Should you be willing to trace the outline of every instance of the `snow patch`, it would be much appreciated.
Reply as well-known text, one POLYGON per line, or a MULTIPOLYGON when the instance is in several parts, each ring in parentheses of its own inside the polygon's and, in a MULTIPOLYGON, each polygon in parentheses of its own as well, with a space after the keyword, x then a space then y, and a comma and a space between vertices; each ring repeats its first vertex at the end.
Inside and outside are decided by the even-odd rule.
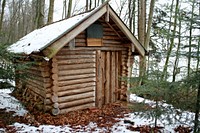
MULTIPOLYGON (((27 112, 27 110, 25 110, 21 103, 16 99, 8 94, 4 92, 0 92, 0 109, 6 109, 6 111, 13 111, 16 113, 13 115, 17 115, 21 116, 25 115, 27 112)), ((8 91, 7 89, 6 91, 8 91)))

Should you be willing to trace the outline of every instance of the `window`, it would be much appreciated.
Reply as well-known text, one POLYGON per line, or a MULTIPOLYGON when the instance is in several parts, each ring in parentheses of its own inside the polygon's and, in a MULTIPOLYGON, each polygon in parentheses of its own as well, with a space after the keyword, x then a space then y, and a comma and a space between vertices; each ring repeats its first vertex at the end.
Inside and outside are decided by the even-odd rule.
POLYGON ((87 28, 87 46, 102 46, 103 31, 103 27, 102 25, 98 23, 95 23, 93 24, 87 28))

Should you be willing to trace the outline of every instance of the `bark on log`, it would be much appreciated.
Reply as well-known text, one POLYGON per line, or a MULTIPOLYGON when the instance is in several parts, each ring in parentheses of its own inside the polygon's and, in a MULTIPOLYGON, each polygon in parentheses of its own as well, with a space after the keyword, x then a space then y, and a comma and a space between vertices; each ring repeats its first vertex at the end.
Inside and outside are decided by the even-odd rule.
POLYGON ((86 104, 90 103, 94 103, 94 97, 90 97, 88 98, 82 99, 74 101, 62 103, 59 104, 59 108, 61 109, 68 108, 72 107, 86 104))
POLYGON ((67 90, 59 92, 56 94, 60 97, 65 96, 68 96, 78 94, 89 92, 95 91, 95 86, 90 86, 92 87, 88 87, 77 89, 71 90, 67 90))
POLYGON ((92 91, 93 92, 89 92, 75 95, 67 96, 59 97, 58 100, 59 103, 68 102, 77 100, 85 98, 94 97, 94 92, 92 91))
POLYGON ((94 107, 95 107, 95 104, 93 103, 89 103, 87 104, 86 104, 74 107, 65 109, 61 109, 60 114, 64 114, 71 111, 83 109, 94 107))
POLYGON ((71 85, 67 86, 59 87, 59 92, 72 89, 85 88, 86 87, 95 86, 96 84, 96 82, 88 82, 90 83, 86 83, 71 85))

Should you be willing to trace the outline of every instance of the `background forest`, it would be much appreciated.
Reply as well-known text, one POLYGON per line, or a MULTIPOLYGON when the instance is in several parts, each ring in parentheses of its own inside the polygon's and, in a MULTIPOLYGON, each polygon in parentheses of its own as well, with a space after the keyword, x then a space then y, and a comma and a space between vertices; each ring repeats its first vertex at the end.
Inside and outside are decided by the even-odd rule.
MULTIPOLYGON (((133 0, 111 0, 110 4, 133 33, 147 50, 148 54, 145 58, 137 57, 134 60, 134 64, 132 72, 133 78, 129 79, 133 87, 139 82, 140 86, 131 88, 133 92, 146 97, 153 99, 157 101, 164 100, 172 104, 178 108, 186 110, 191 110, 196 113, 194 130, 197 132, 198 124, 198 119, 200 104, 200 68, 199 64, 200 60, 200 0, 133 0)), ((6 47, 15 42, 20 38, 32 31, 45 25, 61 19, 64 19, 76 14, 90 10, 98 6, 106 0, 0 0, 0 79, 5 79, 0 81, 1 85, 0 84, 1 89, 5 83, 4 81, 11 81, 14 79, 12 68, 17 66, 13 66, 10 62, 10 60, 13 55, 6 51, 6 47)))

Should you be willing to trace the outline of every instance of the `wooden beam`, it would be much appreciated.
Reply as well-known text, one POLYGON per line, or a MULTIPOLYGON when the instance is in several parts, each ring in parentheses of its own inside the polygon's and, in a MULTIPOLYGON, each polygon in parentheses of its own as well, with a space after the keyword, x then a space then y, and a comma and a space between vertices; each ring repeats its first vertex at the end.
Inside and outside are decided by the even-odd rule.
POLYGON ((113 27, 110 23, 107 23, 107 24, 114 32, 115 33, 116 33, 118 37, 122 40, 124 40, 121 36, 113 27))
POLYGON ((116 74, 115 76, 116 72, 115 74, 116 66, 116 62, 115 58, 116 60, 115 56, 115 52, 111 52, 111 103, 115 102, 115 87, 116 87, 115 85, 116 81, 115 83, 115 78, 116 74))
POLYGON ((113 10, 114 9, 110 9, 110 15, 112 20, 113 18, 113 20, 124 34, 127 36, 130 41, 132 41, 132 43, 133 43, 140 54, 141 56, 145 56, 145 49, 135 37, 130 31, 127 27, 122 21, 116 14, 113 10))
POLYGON ((97 68, 96 72, 97 76, 96 75, 97 79, 97 84, 96 93, 96 97, 95 102, 96 100, 96 106, 100 108, 102 107, 102 69, 101 64, 102 66, 101 57, 101 50, 98 50, 97 53, 97 59, 96 57, 97 62, 96 60, 97 66, 96 64, 97 68))
POLYGON ((110 57, 111 59, 110 51, 107 51, 106 54, 106 75, 105 90, 105 104, 111 103, 110 102, 110 89, 111 87, 110 86, 111 78, 110 74, 111 76, 110 65, 110 61, 111 63, 110 57))
POLYGON ((110 8, 109 5, 106 5, 107 13, 106 11, 105 21, 108 22, 109 22, 109 12, 110 8))

